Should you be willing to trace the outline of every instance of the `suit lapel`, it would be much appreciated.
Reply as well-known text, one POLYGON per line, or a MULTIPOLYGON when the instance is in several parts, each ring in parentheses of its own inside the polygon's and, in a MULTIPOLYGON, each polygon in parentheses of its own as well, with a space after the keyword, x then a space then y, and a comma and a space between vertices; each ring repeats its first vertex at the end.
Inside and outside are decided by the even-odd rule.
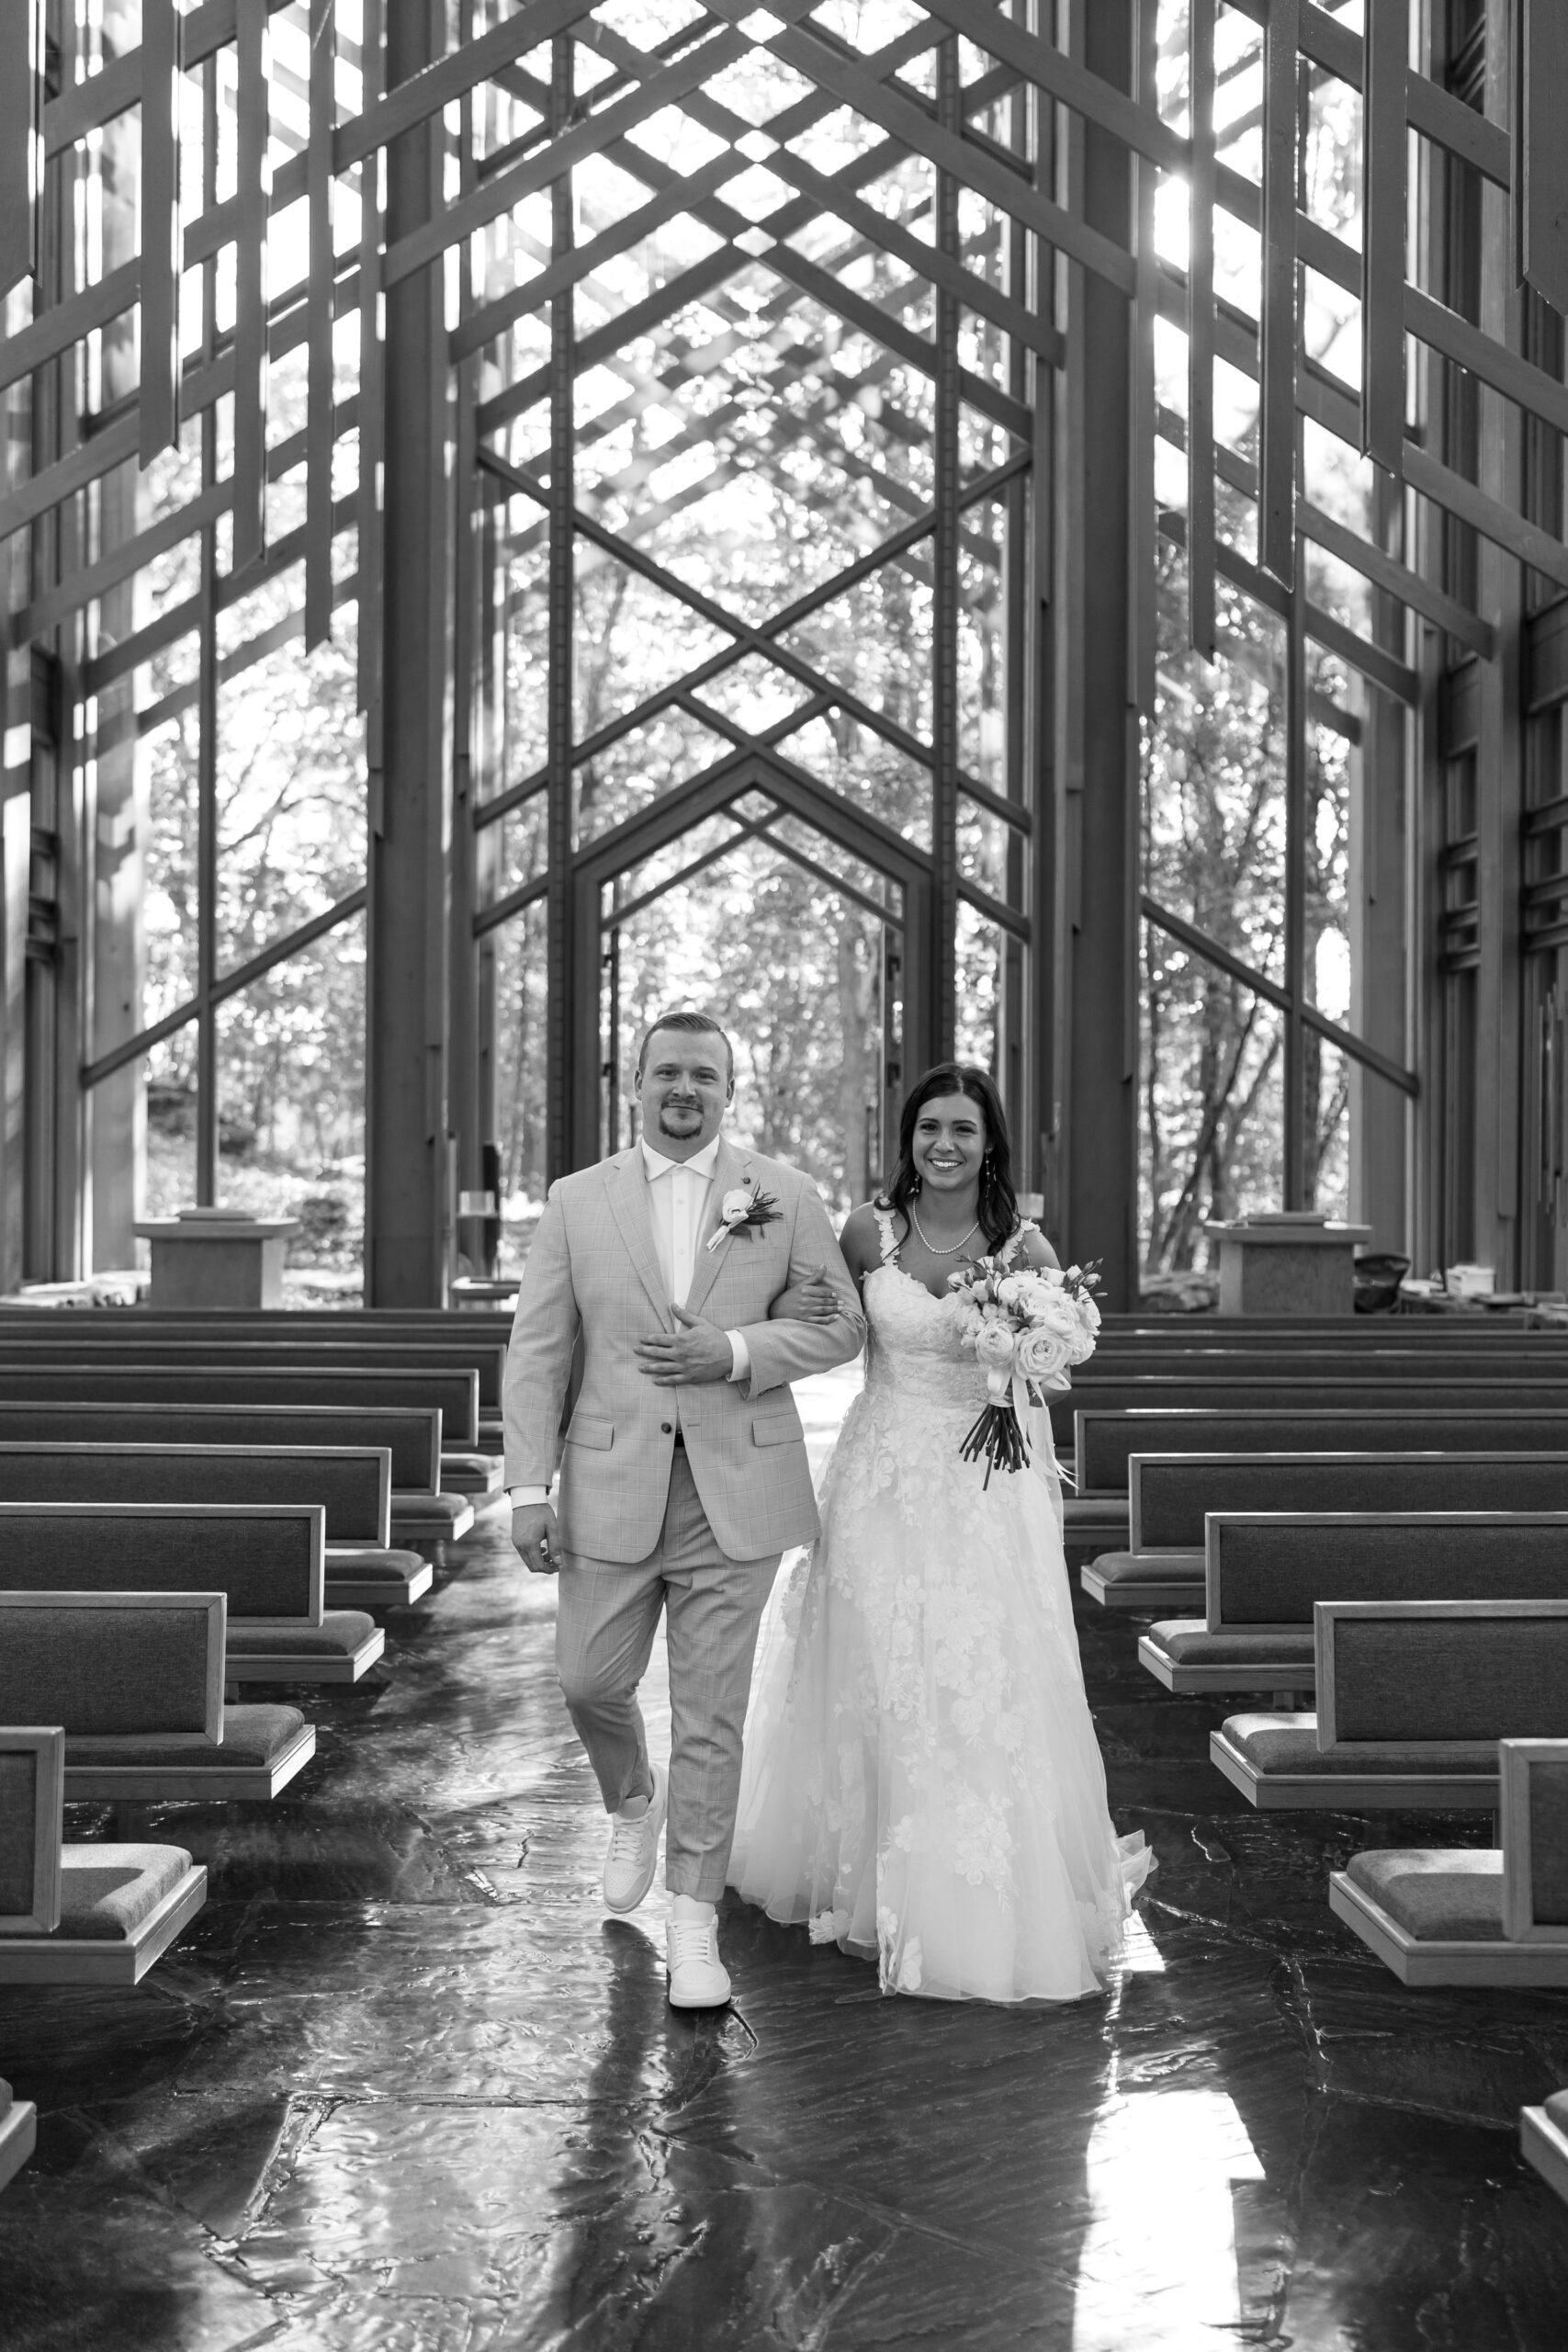
POLYGON ((696 1253, 693 1280, 685 1304, 688 1313, 700 1313, 724 1259, 735 1244, 733 1236, 726 1233, 714 1249, 707 1246, 712 1236, 721 1230, 720 1208, 726 1193, 741 1185, 750 1157, 738 1151, 722 1136, 696 1253))
POLYGON ((610 1205, 634 1266, 665 1329, 673 1326, 654 1239, 647 1170, 640 1147, 635 1147, 606 1170, 606 1190, 610 1205))

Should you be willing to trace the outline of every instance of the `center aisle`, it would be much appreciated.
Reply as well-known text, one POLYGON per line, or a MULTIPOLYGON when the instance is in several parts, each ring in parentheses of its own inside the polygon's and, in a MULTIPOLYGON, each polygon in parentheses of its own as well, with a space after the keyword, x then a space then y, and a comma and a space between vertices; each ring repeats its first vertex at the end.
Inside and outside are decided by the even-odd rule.
MULTIPOLYGON (((879 1998, 870 1970, 731 1905, 723 1933, 739 1997, 728 2014, 678 2018, 664 2002, 662 1891, 632 1920, 606 1919, 597 1893, 604 1821, 553 1682, 554 1586, 523 1576, 495 1518, 462 1545, 430 1608, 393 1616, 388 1678, 313 1704, 321 1750, 297 1789, 275 1804, 147 1815, 212 1868, 212 1899, 180 1950, 138 1992, 0 1996, 0 2074, 40 2107, 39 2159, 0 2200, 0 2290, 7 2352, 100 2346, 122 2352, 487 2352, 488 2346, 733 2352, 784 2346, 1172 2352, 1235 2340, 1405 2352, 1449 2341, 1473 2352, 1557 2344, 1568 2286, 1562 2214, 1513 2143, 1517 2106, 1568 2079, 1568 2002, 1560 1996, 1407 1993, 1336 1924, 1324 1902, 1326 1870, 1356 1843, 1440 1842, 1444 1824, 1250 1814, 1206 1760, 1217 1705, 1171 1700, 1137 1669, 1129 1623, 1080 1612, 1088 1676, 1121 1829, 1145 1828, 1162 1862, 1118 1982, 1102 1998, 1030 2013, 879 1998)), ((818 1452, 855 1377, 839 1374, 801 1399, 818 1452)), ((648 1691, 654 1739, 668 1738, 660 1651, 648 1691)))

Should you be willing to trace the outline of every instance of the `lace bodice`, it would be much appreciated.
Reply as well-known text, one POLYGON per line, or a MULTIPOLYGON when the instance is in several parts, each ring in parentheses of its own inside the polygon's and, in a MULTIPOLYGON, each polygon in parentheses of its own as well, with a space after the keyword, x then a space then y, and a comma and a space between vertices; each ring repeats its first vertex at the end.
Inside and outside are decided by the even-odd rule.
MULTIPOLYGON (((865 1387, 869 1398, 947 1408, 973 1418, 987 1401, 987 1374, 960 1342, 956 1302, 951 1295, 936 1296, 899 1266, 891 1212, 874 1208, 882 1247, 882 1262, 864 1278, 863 1297, 869 1330, 865 1387)), ((1010 1259, 1032 1226, 1024 1220, 999 1254, 1010 1259)))

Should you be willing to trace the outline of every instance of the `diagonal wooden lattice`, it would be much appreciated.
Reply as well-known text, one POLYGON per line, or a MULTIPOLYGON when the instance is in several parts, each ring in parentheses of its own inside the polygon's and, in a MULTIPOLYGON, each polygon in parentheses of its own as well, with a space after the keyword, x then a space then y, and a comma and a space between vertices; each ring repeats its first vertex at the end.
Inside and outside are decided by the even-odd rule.
MULTIPOLYGON (((28 0, 3 0, 11 75, 0 120, 0 276, 11 292, 0 375, 14 411, 0 536, 7 549, 6 792, 25 794, 37 753, 35 658, 55 663, 76 760, 94 755, 89 707, 186 636, 199 643, 199 673, 135 714, 143 734, 195 705, 213 728, 217 685, 296 639, 314 647, 353 603, 373 801, 384 763, 389 304, 448 272, 456 295, 434 357, 452 396, 454 598, 429 624, 454 691, 452 905, 468 943, 538 899, 550 912, 553 1165, 565 1168, 597 1146, 599 883, 646 853, 641 818, 586 848, 573 842, 572 778, 582 761, 671 710, 723 736, 730 752, 661 803, 660 825, 771 793, 897 884, 909 1058, 951 1044, 960 903, 1021 944, 1037 936, 1057 853, 1035 678, 1059 594, 1052 573, 1055 404, 1073 370, 1073 288, 1087 282, 1126 306, 1135 357, 1133 695, 1152 710, 1155 535, 1185 546, 1191 643, 1214 657, 1220 580, 1284 624, 1295 679, 1310 639, 1398 706, 1416 707, 1423 689, 1406 644, 1356 633, 1307 594, 1301 548, 1308 541, 1484 663, 1498 656, 1497 629, 1423 553, 1422 515, 1442 516, 1568 592, 1568 548, 1506 481, 1471 476, 1408 426, 1407 369, 1441 363, 1557 435, 1568 430, 1568 390, 1489 315, 1467 319, 1407 274, 1410 140, 1511 198, 1517 274, 1558 310, 1568 306, 1568 164, 1551 115, 1568 64, 1561 10, 1520 7, 1513 130, 1412 66, 1407 0, 1376 0, 1365 40, 1309 0, 1189 0, 1185 124, 1156 99, 1154 5, 1144 6, 1129 87, 1102 79, 1033 0, 923 0, 883 48, 861 52, 818 0, 708 0, 645 49, 586 0, 528 0, 446 49, 409 0, 368 0, 351 40, 332 0, 141 0, 138 45, 102 55, 28 0), (692 587, 649 549, 671 516, 740 477, 740 429, 748 469, 807 446, 899 518, 853 564, 760 623, 692 587), (593 549, 723 635, 727 646, 582 738, 571 699, 573 568, 593 549), (704 695, 750 658, 890 746, 930 778, 930 850, 896 839, 704 695), (932 596, 929 732, 899 723, 786 642, 801 620, 889 567, 932 596), (712 365, 687 323, 698 305, 738 335, 760 320, 771 338, 762 426, 740 399, 687 419, 663 456, 710 452, 709 469, 660 503, 623 471, 580 496, 577 477, 599 443, 712 365), (502 572, 541 549, 548 569, 547 726, 520 776, 487 773, 478 708, 502 572), (995 576, 1012 669, 1005 789, 961 761, 956 697, 963 564, 995 576), (1361 95, 1362 245, 1326 231, 1300 200, 1303 93, 1325 76, 1361 95), (134 251, 46 232, 53 207, 133 116, 141 177, 134 251), (1358 533, 1304 493, 1303 420, 1376 461, 1404 503, 1401 526, 1358 533), (1228 13, 1261 30, 1260 172, 1247 177, 1215 136, 1215 21, 1228 13), (878 457, 847 458, 834 414, 896 379, 929 386, 930 418, 886 408, 932 484, 921 498, 878 457), (1332 376, 1303 341, 1307 272, 1360 302, 1360 382, 1332 376), (119 633, 101 629, 103 602, 195 538, 203 549, 198 587, 119 633), (797 77, 801 94, 765 125, 744 122, 715 85, 758 49, 797 77), (542 796, 548 811, 538 870, 498 889, 485 842, 542 796), (1257 315, 1215 294, 1215 237, 1228 220, 1261 241, 1257 315), (1088 140, 1132 173, 1128 234, 1109 234, 1083 193, 1088 140), (204 438, 199 490, 156 513, 142 484, 193 426, 204 438), (298 579, 288 616, 220 652, 220 625, 260 583, 298 579), (962 869, 961 811, 996 819, 1012 844, 999 888, 962 869), (1216 367, 1258 385, 1256 446, 1226 447, 1214 424, 1216 367), (807 392, 823 317, 865 350, 852 385, 807 392), (1158 322, 1188 338, 1186 414, 1156 401, 1152 349, 1158 322), (630 193, 584 236, 573 208, 584 174, 603 166, 630 193), (1189 191, 1186 264, 1161 252, 1153 223, 1163 187, 1189 191), (674 110, 714 151, 688 169, 662 158, 649 129, 674 110), (1151 492, 1155 439, 1184 454, 1186 511, 1160 510, 1151 492), (750 143, 785 194, 755 218, 734 197, 750 143), (430 184, 411 206, 400 160, 422 125, 434 129, 430 184), (854 273, 869 254, 907 273, 908 301, 866 294, 854 273), (276 370, 304 353, 303 419, 279 430, 276 370), (182 163, 181 127, 197 93, 208 121, 199 188, 182 163), (577 390, 594 368, 619 381, 619 401, 584 425, 577 390), (840 115, 853 126, 849 160, 826 168, 810 136, 840 115), (605 274, 633 254, 649 254, 647 294, 626 304, 605 274), (1256 511, 1254 555, 1218 526, 1222 492, 1256 511), (357 383, 340 398, 333 328, 358 322, 357 383), (304 519, 277 530, 269 506, 302 468, 304 519), (770 280, 762 309, 743 314, 726 289, 755 269, 770 280), (960 348, 970 325, 994 338, 998 364, 976 368, 960 348), (884 182, 901 169, 922 175, 918 197, 890 204, 884 182), (990 463, 965 458, 967 419, 994 436, 990 463), (304 46, 303 70, 273 60, 282 28, 304 46), (232 280, 231 320, 220 324, 219 273, 232 280)), ((1299 922, 1305 686, 1292 700, 1285 976, 1260 972, 1150 899, 1142 911, 1283 1010, 1298 1049, 1303 1023, 1401 1089, 1416 1085, 1404 1061, 1321 1015, 1308 1001, 1299 922)), ((80 1056, 90 1088, 193 1019, 209 1043, 223 1000, 367 900, 359 889, 228 973, 206 922, 196 996, 80 1056)), ((200 891, 214 896, 217 851, 208 824, 200 891)))

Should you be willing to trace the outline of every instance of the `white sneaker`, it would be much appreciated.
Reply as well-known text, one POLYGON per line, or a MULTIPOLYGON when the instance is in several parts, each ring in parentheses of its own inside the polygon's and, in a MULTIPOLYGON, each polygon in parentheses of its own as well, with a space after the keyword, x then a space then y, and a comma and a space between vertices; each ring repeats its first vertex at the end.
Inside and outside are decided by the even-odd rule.
POLYGON ((668 1777, 666 1770, 653 1765, 654 1789, 644 1815, 633 1820, 615 1815, 603 1873, 603 1890, 606 1905, 615 1913, 630 1913, 643 1902, 652 1883, 668 1801, 668 1777))
POLYGON ((723 2007, 731 1998, 731 1981, 720 1960, 716 1916, 703 1921, 671 1919, 667 1925, 667 1962, 669 1972, 669 2003, 676 2008, 704 2008, 723 2007))

